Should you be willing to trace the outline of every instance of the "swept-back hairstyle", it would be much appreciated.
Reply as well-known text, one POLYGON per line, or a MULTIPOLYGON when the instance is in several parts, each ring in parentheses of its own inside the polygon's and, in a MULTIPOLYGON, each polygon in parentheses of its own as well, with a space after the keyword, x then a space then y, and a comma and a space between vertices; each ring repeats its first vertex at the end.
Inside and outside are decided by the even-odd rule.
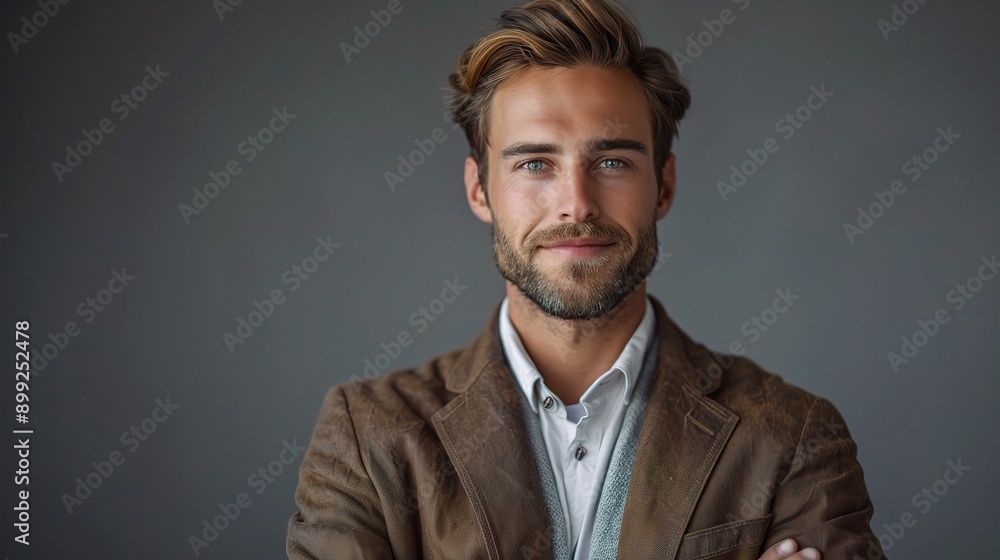
POLYGON ((469 46, 461 56, 456 71, 449 76, 451 93, 446 97, 451 119, 463 128, 479 171, 479 180, 485 191, 487 175, 487 151, 490 101, 501 82, 530 67, 569 67, 592 66, 630 69, 641 84, 652 111, 654 136, 654 160, 658 187, 661 181, 660 171, 670 154, 673 137, 677 135, 677 125, 690 104, 690 92, 682 82, 674 60, 661 49, 643 45, 637 27, 621 9, 607 0, 533 0, 521 7, 506 10, 499 16, 497 29, 469 46))

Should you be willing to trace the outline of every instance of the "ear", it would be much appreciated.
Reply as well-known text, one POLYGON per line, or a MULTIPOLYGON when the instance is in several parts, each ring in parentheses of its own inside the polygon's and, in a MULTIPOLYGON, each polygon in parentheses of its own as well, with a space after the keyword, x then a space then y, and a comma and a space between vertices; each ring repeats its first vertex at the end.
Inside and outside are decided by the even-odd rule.
POLYGON ((674 197, 676 184, 675 163, 675 157, 672 153, 664 164, 661 173, 661 184, 658 195, 656 205, 656 217, 658 221, 666 215, 672 204, 674 197))
POLYGON ((488 223, 492 223, 492 214, 484 192, 484 188, 480 183, 478 176, 478 165, 470 155, 465 161, 464 176, 465 188, 468 202, 473 213, 482 221, 488 223))

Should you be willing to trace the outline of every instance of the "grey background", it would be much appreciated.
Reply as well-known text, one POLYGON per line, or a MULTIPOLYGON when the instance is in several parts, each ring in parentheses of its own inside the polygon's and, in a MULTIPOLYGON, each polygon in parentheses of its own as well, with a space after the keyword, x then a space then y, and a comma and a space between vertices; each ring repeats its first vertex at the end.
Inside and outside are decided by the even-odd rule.
MULTIPOLYGON (((199 558, 282 558, 300 456, 259 493, 247 477, 278 458, 284 442, 308 443, 324 390, 357 374, 402 330, 415 339, 389 366, 405 368, 470 342, 502 296, 502 282, 492 263, 488 228, 470 214, 461 189, 465 137, 443 120, 442 88, 462 49, 486 31, 508 2, 409 2, 349 64, 341 50, 386 2, 243 3, 220 19, 210 2, 68 3, 17 52, 4 45, 3 186, 0 202, 1 329, 28 318, 35 352, 72 319, 82 330, 31 382, 31 551, 36 558, 194 558, 188 539, 242 491, 253 500, 199 558), (238 154, 237 146, 285 105, 297 117, 188 225, 177 208, 238 154), (288 299, 231 354, 221 336, 275 288, 288 299), (107 116, 116 127, 74 171, 58 182, 51 165, 107 116), (393 193, 382 175, 440 126, 448 137, 393 193), (61 499, 116 449, 126 460, 70 515, 61 499), (455 277, 469 288, 420 334, 407 319, 455 277), (294 293, 282 281, 282 273, 311 254, 319 235, 341 245, 294 293), (87 325, 75 311, 122 267, 136 279, 87 325), (139 84, 149 64, 170 73, 124 121, 109 108, 114 99, 139 84), (131 453, 119 438, 167 397, 180 407, 131 453)), ((875 508, 873 528, 886 539, 890 558, 990 557, 999 545, 996 410, 1000 278, 992 280, 958 312, 945 295, 1000 249, 996 162, 997 4, 986 2, 929 0, 886 40, 876 24, 892 14, 892 1, 820 3, 752 0, 744 12, 731 1, 679 2, 628 1, 648 43, 678 53, 727 7, 737 18, 682 71, 694 98, 675 147, 679 186, 675 206, 658 228, 665 259, 648 286, 687 333, 720 351, 746 338, 740 325, 770 306, 776 289, 789 288, 801 298, 753 345, 747 355, 786 380, 832 400, 849 422, 875 508), (886 357, 940 307, 952 318, 910 362, 894 373, 886 357), (896 178, 908 188, 866 233, 849 242, 842 227, 896 178), (726 202, 715 186, 770 136, 781 148, 726 202), (901 172, 902 163, 932 145, 939 127, 950 127, 962 137, 915 183, 901 172), (822 84, 835 95, 786 141, 775 131, 775 123, 822 84), (910 501, 958 459, 973 468, 924 514, 910 501), (883 528, 908 512, 918 521, 897 541, 883 528)), ((38 3, 6 2, 0 28, 17 34, 38 3)), ((3 548, 13 559, 31 557, 9 535, 3 548)), ((13 378, 8 376, 2 401, 12 408, 13 378)), ((8 447, 4 477, 9 481, 16 460, 8 447)), ((10 342, 2 353, 8 372, 15 357, 10 342)))

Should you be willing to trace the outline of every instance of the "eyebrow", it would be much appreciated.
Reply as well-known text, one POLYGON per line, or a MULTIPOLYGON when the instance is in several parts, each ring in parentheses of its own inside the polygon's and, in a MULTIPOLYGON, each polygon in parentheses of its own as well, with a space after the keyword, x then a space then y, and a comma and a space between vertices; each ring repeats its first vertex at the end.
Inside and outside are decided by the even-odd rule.
MULTIPOLYGON (((644 155, 648 155, 649 151, 648 147, 642 142, 630 139, 605 139, 601 138, 588 141, 585 147, 585 153, 590 153, 620 150, 631 151, 644 155)), ((514 144, 502 150, 500 154, 500 159, 508 159, 524 155, 543 154, 561 155, 563 151, 560 147, 554 144, 540 143, 522 143, 514 144)))

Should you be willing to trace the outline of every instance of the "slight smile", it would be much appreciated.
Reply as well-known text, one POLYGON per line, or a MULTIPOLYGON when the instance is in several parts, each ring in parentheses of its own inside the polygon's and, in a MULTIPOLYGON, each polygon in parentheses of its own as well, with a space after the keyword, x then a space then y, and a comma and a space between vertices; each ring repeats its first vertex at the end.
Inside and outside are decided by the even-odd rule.
POLYGON ((543 249, 570 256, 592 256, 600 254, 607 251, 609 247, 613 245, 613 241, 597 238, 573 238, 540 245, 539 249, 543 249))

